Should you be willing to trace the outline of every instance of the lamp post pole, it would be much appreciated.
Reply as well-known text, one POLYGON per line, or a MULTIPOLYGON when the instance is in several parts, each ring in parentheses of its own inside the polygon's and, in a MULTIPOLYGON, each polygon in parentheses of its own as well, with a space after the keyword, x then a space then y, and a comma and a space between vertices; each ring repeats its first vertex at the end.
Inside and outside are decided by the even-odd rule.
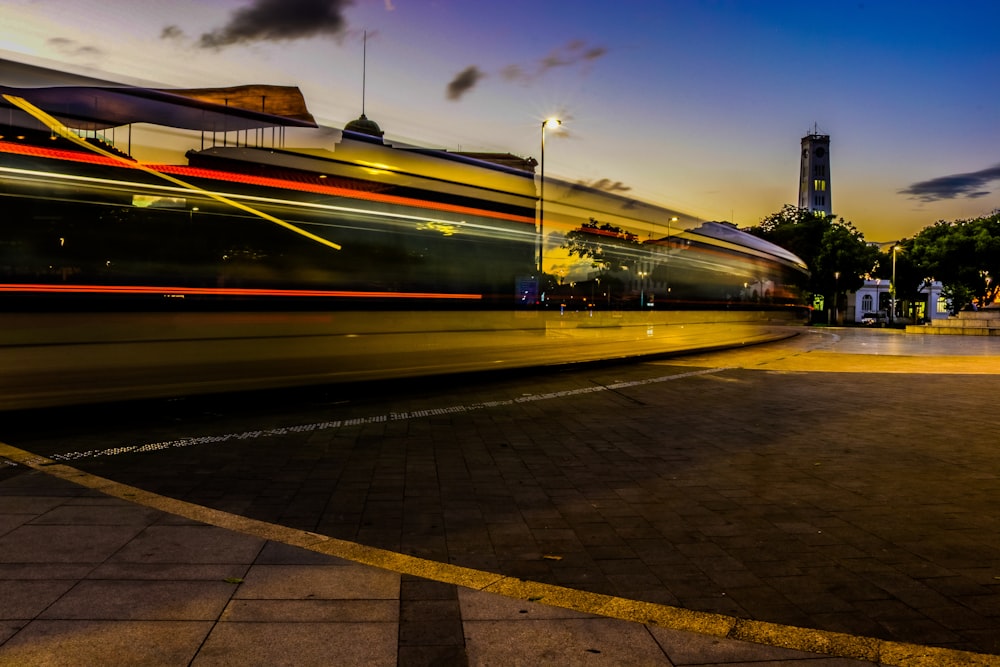
POLYGON ((556 127, 561 125, 561 120, 556 118, 550 118, 543 121, 541 125, 540 179, 539 186, 539 213, 538 236, 538 266, 539 280, 542 280, 543 268, 544 240, 544 195, 545 173, 545 131, 547 127, 556 127))
POLYGON ((669 300, 671 289, 669 279, 669 271, 671 248, 671 239, 670 239, 672 232, 670 223, 679 221, 677 216, 673 216, 668 218, 667 225, 668 229, 666 250, 666 254, 665 271, 664 271, 667 296, 669 300))
POLYGON ((881 312, 880 293, 880 287, 881 279, 877 277, 875 281, 876 283, 876 301, 875 312, 881 312))
POLYGON ((835 278, 835 290, 833 296, 833 320, 832 325, 836 327, 839 323, 838 295, 839 289, 839 278, 840 272, 835 270, 834 274, 835 278))
POLYGON ((892 277, 890 285, 890 313, 889 322, 894 324, 896 313, 896 309, 895 305, 896 301, 896 255, 899 248, 898 244, 893 246, 892 251, 892 277))

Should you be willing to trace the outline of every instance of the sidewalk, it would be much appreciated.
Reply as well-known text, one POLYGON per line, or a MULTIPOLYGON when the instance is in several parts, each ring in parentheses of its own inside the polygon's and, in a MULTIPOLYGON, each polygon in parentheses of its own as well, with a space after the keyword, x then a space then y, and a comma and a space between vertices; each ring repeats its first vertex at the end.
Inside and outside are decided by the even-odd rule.
MULTIPOLYGON (((845 637, 839 646, 826 646, 834 655, 793 650, 721 637, 709 618, 705 634, 625 621, 405 575, 189 519, 104 494, 23 466, 6 466, 0 486, 0 665, 453 665, 727 665, 760 662, 832 667, 876 664, 836 656, 848 651, 905 652, 899 645, 856 643, 845 637)), ((222 524, 241 525, 241 518, 210 512, 222 524)), ((922 664, 943 664, 934 656, 951 655, 928 649, 922 664)), ((310 539, 304 532, 277 530, 288 537, 310 539)), ((815 640, 822 646, 830 636, 815 632, 815 640)), ((145 503, 159 500, 138 494, 145 503)))

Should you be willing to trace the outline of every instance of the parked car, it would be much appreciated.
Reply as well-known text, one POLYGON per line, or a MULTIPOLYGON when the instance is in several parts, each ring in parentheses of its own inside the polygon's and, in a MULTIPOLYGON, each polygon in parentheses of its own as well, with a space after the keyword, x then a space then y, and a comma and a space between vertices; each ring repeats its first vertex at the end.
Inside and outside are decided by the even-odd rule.
POLYGON ((872 327, 882 327, 886 326, 887 320, 887 316, 882 312, 874 313, 868 312, 870 313, 864 313, 860 321, 861 325, 872 327))

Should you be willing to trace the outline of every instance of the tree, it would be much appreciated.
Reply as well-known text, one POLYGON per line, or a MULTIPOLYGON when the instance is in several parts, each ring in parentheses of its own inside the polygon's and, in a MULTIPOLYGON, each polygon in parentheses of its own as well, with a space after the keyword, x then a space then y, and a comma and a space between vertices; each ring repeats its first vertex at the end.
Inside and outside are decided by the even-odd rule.
POLYGON ((641 246, 637 235, 609 223, 602 223, 591 217, 588 222, 584 223, 577 229, 568 232, 562 245, 572 255, 591 259, 592 267, 598 268, 602 275, 610 271, 631 267, 638 256, 641 246))
POLYGON ((850 291, 855 291, 863 285, 865 278, 873 269, 877 262, 879 252, 877 248, 865 242, 863 234, 850 223, 842 219, 831 221, 821 240, 819 250, 815 258, 815 268, 811 276, 811 288, 823 294, 838 294, 850 291))
MULTIPOLYGON (((872 273, 872 277, 877 277, 892 285, 892 298, 898 303, 909 303, 912 312, 916 307, 916 302, 925 300, 925 296, 920 294, 920 290, 929 283, 923 270, 914 260, 913 245, 913 239, 903 239, 879 253, 876 268, 872 273)), ((915 313, 911 312, 910 317, 915 317, 915 313)))
POLYGON ((940 221, 918 233, 908 245, 907 249, 910 259, 922 274, 925 282, 940 280, 944 286, 943 294, 952 302, 952 307, 957 310, 975 301, 981 306, 994 303, 1000 290, 1000 212, 989 216, 952 222, 940 221))
POLYGON ((879 251, 864 240, 863 234, 855 228, 853 224, 843 219, 786 204, 782 210, 766 217, 756 226, 748 228, 745 231, 776 244, 794 253, 804 261, 810 270, 810 275, 800 287, 815 294, 825 295, 834 304, 836 294, 857 290, 862 286, 865 278, 875 267, 879 251))

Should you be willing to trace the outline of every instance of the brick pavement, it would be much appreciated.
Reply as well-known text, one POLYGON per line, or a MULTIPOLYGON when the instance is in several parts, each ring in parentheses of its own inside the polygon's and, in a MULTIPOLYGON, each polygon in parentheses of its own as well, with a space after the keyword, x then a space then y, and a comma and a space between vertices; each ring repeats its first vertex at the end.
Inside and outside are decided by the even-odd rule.
MULTIPOLYGON (((206 436, 247 436, 182 447, 78 458, 73 466, 151 491, 229 512, 433 560, 581 590, 748 619, 1000 655, 1000 542, 995 428, 990 421, 994 376, 948 373, 947 359, 926 357, 926 373, 894 373, 892 358, 879 357, 880 373, 795 371, 819 358, 814 345, 677 359, 449 384, 439 381, 411 384, 400 393, 329 395, 326 402, 287 399, 241 407, 212 405, 211 412, 166 408, 155 423, 130 420, 66 437, 24 437, 24 447, 49 455, 206 436), (692 365, 713 371, 689 375, 692 365)), ((437 591, 410 609, 436 609, 445 619, 454 617, 454 595, 437 591)), ((912 356, 894 360, 913 369, 912 356)))

